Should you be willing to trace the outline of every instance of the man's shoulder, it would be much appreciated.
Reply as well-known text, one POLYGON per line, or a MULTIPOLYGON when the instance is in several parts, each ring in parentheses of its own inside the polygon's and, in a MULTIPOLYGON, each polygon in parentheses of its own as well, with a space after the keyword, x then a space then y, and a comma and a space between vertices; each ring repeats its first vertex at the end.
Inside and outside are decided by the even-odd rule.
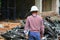
POLYGON ((38 17, 39 19, 43 19, 41 15, 38 15, 38 17))
POLYGON ((28 19, 32 17, 32 16, 31 15, 26 18, 28 19))
POLYGON ((40 18, 42 18, 42 16, 40 15, 37 16, 40 18))

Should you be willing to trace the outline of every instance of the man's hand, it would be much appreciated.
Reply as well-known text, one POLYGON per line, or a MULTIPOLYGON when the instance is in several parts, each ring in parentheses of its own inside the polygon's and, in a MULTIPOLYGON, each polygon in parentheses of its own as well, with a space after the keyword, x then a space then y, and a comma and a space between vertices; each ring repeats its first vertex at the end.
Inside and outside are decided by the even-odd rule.
POLYGON ((43 33, 40 33, 40 38, 42 38, 44 36, 43 33))
POLYGON ((40 37, 42 38, 43 36, 41 33, 40 37))
POLYGON ((28 40, 29 35, 28 37, 29 30, 24 30, 26 40, 27 38, 28 40))
POLYGON ((28 39, 28 35, 26 35, 25 38, 28 39))

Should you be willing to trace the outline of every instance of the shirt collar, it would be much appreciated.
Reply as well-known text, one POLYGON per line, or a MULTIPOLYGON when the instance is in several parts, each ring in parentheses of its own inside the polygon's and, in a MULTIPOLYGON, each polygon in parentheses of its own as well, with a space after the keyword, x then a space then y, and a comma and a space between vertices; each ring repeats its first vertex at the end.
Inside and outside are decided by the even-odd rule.
POLYGON ((36 17, 38 15, 36 14, 32 14, 32 16, 36 17))

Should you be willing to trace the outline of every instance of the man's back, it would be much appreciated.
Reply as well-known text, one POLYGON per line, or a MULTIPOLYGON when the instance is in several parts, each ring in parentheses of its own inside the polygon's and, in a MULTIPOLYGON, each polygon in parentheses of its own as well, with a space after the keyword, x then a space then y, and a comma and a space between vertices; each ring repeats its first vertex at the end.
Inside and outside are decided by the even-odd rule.
POLYGON ((38 15, 34 16, 32 15, 27 18, 29 22, 29 30, 32 31, 40 31, 40 27, 42 26, 42 20, 41 16, 38 15))

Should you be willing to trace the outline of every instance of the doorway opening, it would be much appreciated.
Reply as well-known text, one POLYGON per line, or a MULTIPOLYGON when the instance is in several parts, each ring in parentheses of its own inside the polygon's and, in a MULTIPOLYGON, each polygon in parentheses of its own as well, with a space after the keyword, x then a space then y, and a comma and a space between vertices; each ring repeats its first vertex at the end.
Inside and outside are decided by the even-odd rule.
POLYGON ((17 17, 17 18, 21 18, 22 19, 26 17, 27 17, 27 16, 29 13, 31 6, 35 5, 35 0, 15 0, 17 1, 16 5, 17 17))
POLYGON ((1 16, 2 14, 1 18, 2 20, 6 19, 10 20, 23 19, 25 18, 26 14, 28 14, 30 10, 31 6, 35 5, 35 0, 3 0, 1 1, 2 3, 1 7, 2 5, 1 10, 1 16))

